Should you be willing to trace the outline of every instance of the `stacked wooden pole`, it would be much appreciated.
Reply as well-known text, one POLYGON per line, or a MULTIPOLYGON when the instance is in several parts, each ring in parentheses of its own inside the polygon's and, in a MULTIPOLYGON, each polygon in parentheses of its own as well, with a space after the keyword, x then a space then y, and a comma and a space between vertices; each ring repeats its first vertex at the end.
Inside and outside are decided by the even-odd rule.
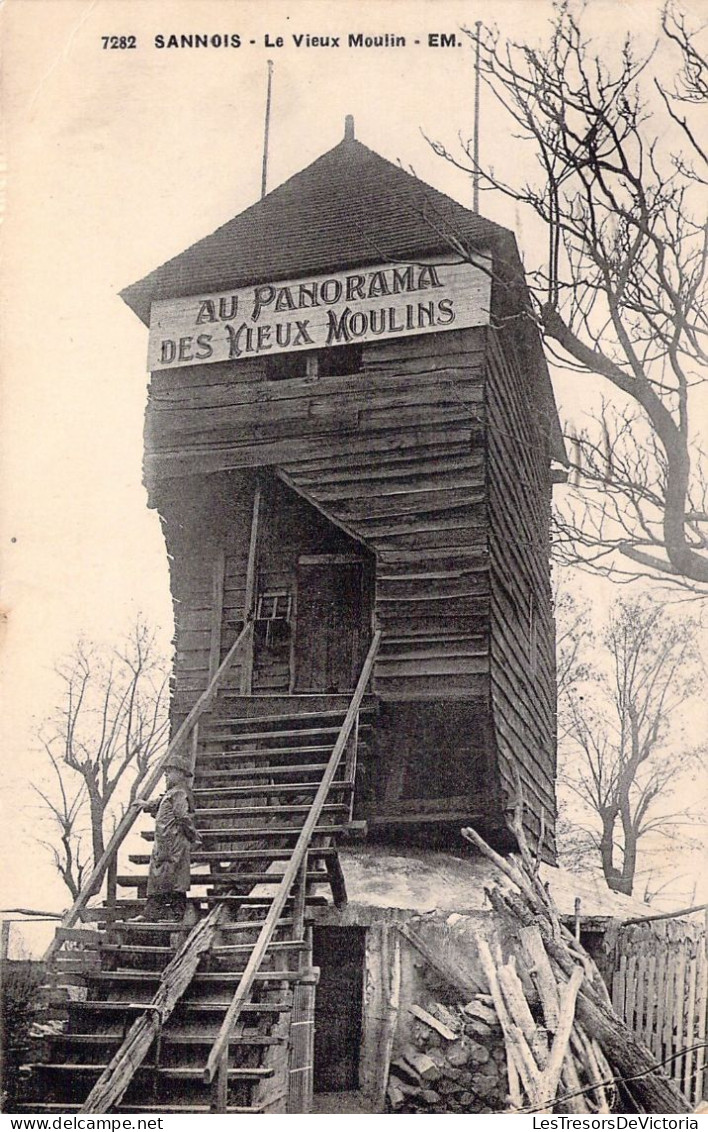
POLYGON ((512 824, 521 850, 520 859, 502 858, 473 829, 464 829, 461 834, 496 865, 514 885, 510 892, 496 887, 487 893, 495 910, 512 925, 519 951, 504 960, 498 948, 494 954, 486 940, 478 941, 479 957, 502 1029, 506 1048, 511 1110, 522 1111, 608 1112, 612 1110, 678 1114, 690 1111, 688 1102, 612 1007, 609 995, 598 969, 572 934, 562 925, 552 901, 539 879, 537 862, 529 850, 522 827, 520 802, 512 824), (515 964, 518 958, 530 977, 542 1011, 542 1024, 534 1018, 515 964))

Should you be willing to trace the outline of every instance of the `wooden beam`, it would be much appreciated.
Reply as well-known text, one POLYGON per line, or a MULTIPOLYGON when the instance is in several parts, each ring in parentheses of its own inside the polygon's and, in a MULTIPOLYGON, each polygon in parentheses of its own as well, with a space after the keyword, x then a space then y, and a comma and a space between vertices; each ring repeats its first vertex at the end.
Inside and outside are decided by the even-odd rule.
MULTIPOLYGON (((255 611, 257 588, 258 549, 262 492, 262 488, 259 482, 255 488, 246 575, 244 605, 244 618, 246 622, 252 621, 255 611)), ((252 686, 254 639, 252 635, 251 646, 244 656, 241 672, 241 695, 251 695, 252 686)))
MULTIPOLYGON (((312 1108, 314 1058, 315 1002, 317 977, 312 966, 312 929, 308 926, 304 930, 308 951, 299 954, 298 963, 303 975, 303 980, 293 988, 293 1005, 290 1019, 289 1036, 288 1084, 286 1107, 287 1113, 309 1113, 312 1108)), ((302 887, 304 893, 304 881, 302 887)))
POLYGON ((213 562, 210 637, 209 668, 209 680, 213 679, 221 660, 222 625, 223 617, 224 591, 226 554, 224 548, 219 548, 213 562))
POLYGON ((383 1112, 391 1057, 400 1007, 401 969, 400 936, 394 927, 386 923, 375 923, 366 931, 364 986, 365 1005, 361 1052, 360 1081, 370 1109, 374 1112, 383 1112))
POLYGON ((326 867, 328 879, 331 887, 335 907, 339 909, 346 905, 348 899, 345 879, 338 853, 326 859, 326 867))

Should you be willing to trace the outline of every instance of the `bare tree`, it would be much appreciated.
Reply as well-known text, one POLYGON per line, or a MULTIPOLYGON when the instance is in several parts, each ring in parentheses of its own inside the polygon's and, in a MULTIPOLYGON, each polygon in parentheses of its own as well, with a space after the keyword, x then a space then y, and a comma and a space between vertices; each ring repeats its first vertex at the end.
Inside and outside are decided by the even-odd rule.
POLYGON ((687 742, 680 728, 680 710, 697 691, 700 667, 695 645, 696 625, 691 619, 673 616, 647 598, 617 601, 600 644, 605 648, 606 664, 597 659, 594 671, 567 686, 559 704, 562 741, 560 755, 562 784, 581 803, 574 830, 568 830, 571 856, 587 859, 589 848, 595 851, 610 889, 631 895, 636 877, 638 845, 645 838, 675 834, 680 825, 691 822, 691 814, 676 804, 675 792, 697 764, 699 752, 687 742))
POLYGON ((708 60, 699 48, 695 30, 690 27, 685 15, 676 4, 669 0, 662 13, 662 27, 665 34, 679 49, 682 65, 669 90, 656 79, 655 84, 673 121, 679 126, 688 144, 689 152, 698 162, 697 166, 678 155, 676 161, 679 171, 705 185, 708 168, 708 152, 691 120, 690 107, 700 106, 708 102, 708 60))
POLYGON ((554 586, 553 602, 556 627, 556 686, 558 699, 562 701, 570 694, 571 689, 581 681, 590 678, 592 670, 588 657, 588 645, 593 639, 589 602, 580 600, 556 579, 554 586))
POLYGON ((540 175, 537 183, 514 183, 475 163, 473 143, 461 140, 460 156, 434 141, 435 152, 478 178, 481 189, 499 192, 532 209, 544 224, 548 238, 546 264, 529 274, 530 298, 522 317, 533 319, 543 335, 551 361, 579 379, 600 378, 611 390, 611 403, 583 430, 569 429, 572 471, 569 505, 558 518, 560 555, 583 565, 629 577, 649 575, 704 591, 708 582, 708 498, 690 412, 707 354, 706 273, 708 242, 702 187, 689 166, 705 154, 695 123, 689 125, 687 113, 706 101, 705 74, 691 28, 675 9, 665 11, 663 49, 675 51, 679 76, 675 90, 667 91, 650 81, 654 57, 636 58, 631 38, 624 39, 613 64, 593 53, 568 2, 559 5, 546 49, 502 40, 494 28, 480 31, 482 77, 535 155, 540 175), (682 135, 691 158, 668 151, 664 132, 682 116, 678 106, 688 108, 682 135))
POLYGON ((134 800, 151 766, 168 739, 168 680, 166 664, 158 652, 154 633, 139 619, 122 647, 111 650, 79 642, 71 655, 56 669, 63 686, 61 706, 43 729, 41 740, 51 774, 48 786, 32 785, 50 822, 51 836, 41 841, 51 854, 57 871, 74 899, 79 892, 82 880, 104 852, 106 835, 120 818, 126 805, 134 800))

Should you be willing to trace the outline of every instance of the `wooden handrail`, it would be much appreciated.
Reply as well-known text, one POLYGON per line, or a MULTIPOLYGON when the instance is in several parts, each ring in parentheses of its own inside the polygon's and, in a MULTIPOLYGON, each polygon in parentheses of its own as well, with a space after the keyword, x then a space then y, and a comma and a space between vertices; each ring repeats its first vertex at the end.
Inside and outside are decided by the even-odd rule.
POLYGON ((250 992, 306 853, 313 833, 320 816, 370 679, 381 639, 381 630, 376 630, 355 690, 322 779, 275 895, 248 962, 225 1015, 217 1037, 210 1052, 204 1072, 205 1083, 211 1083, 216 1075, 222 1058, 228 1047, 230 1035, 250 992))
MULTIPOLYGON (((149 798, 163 774, 165 765, 189 736, 201 715, 208 706, 224 675, 251 634, 253 626, 252 620, 248 620, 206 688, 200 695, 146 781, 141 792, 141 798, 149 798)), ((119 849, 142 809, 139 800, 130 804, 86 882, 82 886, 72 906, 63 916, 60 928, 71 928, 90 899, 99 888, 109 864, 119 849)), ((56 935, 43 957, 43 962, 49 962, 61 943, 56 935)))

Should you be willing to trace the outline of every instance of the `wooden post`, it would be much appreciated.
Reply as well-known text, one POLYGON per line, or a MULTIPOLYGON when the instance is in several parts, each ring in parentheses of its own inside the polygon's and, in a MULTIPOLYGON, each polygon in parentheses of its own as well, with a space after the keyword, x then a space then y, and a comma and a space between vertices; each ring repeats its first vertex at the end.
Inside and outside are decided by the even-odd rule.
MULTIPOLYGON (((676 977, 676 984, 673 1008, 672 1035, 672 1054, 684 1050, 686 1045, 685 1036, 689 1021, 686 1009, 687 1003, 686 981, 687 965, 687 950, 688 942, 685 937, 678 945, 678 957, 676 977)), ((670 1065, 670 1074, 676 1083, 679 1089, 683 1089, 682 1080, 686 1054, 682 1052, 670 1065)))
POLYGON ((115 910, 117 903, 117 852, 115 852, 109 860, 107 869, 106 880, 106 901, 107 907, 111 910, 115 910))
MULTIPOLYGON (((689 950, 686 1009, 685 1014, 685 1024, 682 1043, 687 1050, 696 1043, 697 1003, 696 999, 698 954, 690 955, 690 947, 687 940, 689 950)), ((695 1057, 694 1051, 686 1053, 684 1061, 683 1072, 682 1090, 693 1104, 697 1103, 694 1094, 695 1077, 693 1071, 695 1057)))
MULTIPOLYGON (((702 946, 699 945, 696 958, 697 962, 697 1031, 696 1040, 701 1043, 705 1042, 708 1028, 708 911, 706 911, 704 937, 702 946)), ((701 1047, 696 1052, 695 1101, 698 1105, 703 1097, 703 1091, 706 1061, 706 1047, 701 1047)))
MULTIPOLYGON (((254 495, 252 518, 246 576, 244 604, 244 620, 247 624, 252 620, 255 610, 257 583, 257 572, 258 546, 262 492, 261 484, 257 484, 254 495)), ((252 690, 254 638, 252 633, 249 649, 245 652, 241 672, 241 686, 240 690, 242 695, 250 695, 252 690)))
MULTIPOLYGON (((353 788, 355 785, 357 761, 360 716, 357 714, 345 755, 344 781, 351 784, 353 788)), ((351 820, 353 816, 354 804, 354 788, 349 794, 349 819, 351 820)))
MULTIPOLYGON (((664 945, 667 951, 667 961, 663 1001, 664 1010, 661 1036, 662 1046, 662 1057, 669 1057, 674 1053, 673 1044, 673 1018, 675 994, 676 971, 678 960, 676 949, 672 944, 667 931, 664 937, 664 945)), ((674 1065, 669 1065, 669 1076, 674 1065)))
POLYGON ((226 554, 223 548, 217 550, 213 565, 210 629, 209 678, 210 682, 218 670, 221 660, 222 627, 224 595, 226 554))
POLYGON ((226 1113, 228 1105, 228 1077, 229 1055, 229 1046, 227 1042, 219 1062, 218 1070, 213 1083, 212 1090, 212 1096, 211 1111, 217 1113, 226 1113))
MULTIPOLYGON (((308 864, 308 854, 305 853, 293 887, 293 938, 297 940, 304 938, 304 927, 307 887, 306 876, 308 864)), ((299 966, 302 968, 302 961, 299 966)))
POLYGON ((636 983, 635 1006, 635 1024, 634 1028, 636 1036, 644 1042, 644 1028, 646 976, 646 958, 643 947, 639 946, 637 952, 636 983))
POLYGON ((364 1023, 360 1075, 360 1083, 372 1112, 384 1112, 389 1072, 400 1006, 401 964, 400 934, 396 927, 383 922, 367 928, 365 951, 364 1023))
POLYGON ((654 1037, 653 1039, 657 1003, 656 986, 656 957, 652 952, 648 958, 647 968, 645 1022, 644 1031, 640 1038, 649 1049, 654 1049, 654 1037))
POLYGON ((286 1109, 287 1113, 310 1113, 312 1108, 314 1055, 314 1016, 317 976, 312 966, 312 929, 308 927, 304 932, 308 946, 305 952, 300 953, 299 964, 304 978, 294 987, 289 1042, 288 1086, 286 1109))
POLYGON ((635 1008, 637 987, 638 971, 638 963, 636 953, 632 953, 628 958, 626 973, 625 1006, 623 1017, 628 1026, 634 1031, 636 1031, 635 1018, 635 1008))
POLYGON ((10 920, 3 920, 0 929, 0 1113, 3 1109, 3 1101, 5 1086, 5 1058, 6 1038, 4 1022, 5 1012, 5 987, 9 946, 10 920))
POLYGON ((199 739, 199 722, 197 721, 194 725, 190 747, 190 767, 193 775, 195 773, 198 751, 199 739))

